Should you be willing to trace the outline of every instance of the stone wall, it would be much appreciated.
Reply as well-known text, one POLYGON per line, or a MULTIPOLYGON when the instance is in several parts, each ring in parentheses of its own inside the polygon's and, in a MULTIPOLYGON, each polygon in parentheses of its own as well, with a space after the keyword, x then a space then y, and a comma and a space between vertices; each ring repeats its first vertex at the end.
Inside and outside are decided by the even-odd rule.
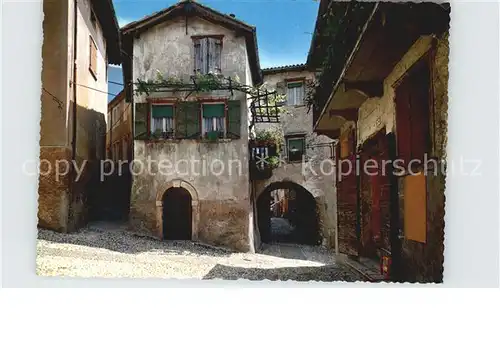
POLYGON ((107 107, 107 67, 105 38, 98 22, 95 29, 90 20, 90 0, 78 1, 78 15, 76 24, 78 33, 76 45, 73 40, 74 18, 74 3, 61 1, 44 1, 44 39, 42 53, 42 84, 43 88, 40 130, 40 161, 54 168, 57 160, 71 162, 72 154, 74 107, 73 82, 73 47, 78 44, 77 57, 76 139, 76 163, 81 164, 87 161, 82 177, 78 182, 70 172, 62 181, 57 181, 54 173, 39 177, 39 207, 38 211, 39 225, 46 228, 62 231, 72 231, 85 224, 87 219, 88 205, 86 201, 91 187, 87 182, 95 176, 98 161, 104 157, 105 125, 105 118, 107 107), (91 35, 95 41, 98 49, 97 62, 97 75, 95 78, 89 71, 89 48, 91 35), (56 102, 45 90, 56 97, 61 103, 56 102))
MULTIPOLYGON (((447 109, 448 93, 448 33, 440 37, 424 36, 418 39, 397 65, 384 82, 384 95, 380 98, 370 98, 359 108, 359 117, 357 125, 357 143, 359 147, 369 140, 382 129, 387 133, 393 132, 397 134, 394 84, 420 59, 427 54, 433 55, 431 62, 432 92, 431 129, 432 143, 431 154, 438 159, 439 165, 446 157, 447 109)), ((427 244, 420 243, 406 239, 402 241, 402 267, 405 280, 424 282, 437 282, 442 281, 443 247, 444 233, 445 175, 438 172, 427 176, 427 244)), ((400 228, 403 228, 403 187, 401 178, 398 185, 400 200, 400 228)), ((369 198, 363 201, 370 202, 369 198)))
MULTIPOLYGON (((59 177, 56 175, 57 161, 66 160, 71 162, 71 149, 64 147, 46 147, 42 146, 40 149, 40 161, 41 159, 38 194, 38 225, 42 227, 62 232, 68 232, 68 224, 69 208, 71 196, 69 186, 71 182, 69 174, 59 177)), ((61 172, 65 170, 61 167, 61 172)))
MULTIPOLYGON (((255 131, 277 128, 282 130, 284 136, 296 133, 304 133, 306 142, 306 163, 291 163, 287 162, 278 168, 273 170, 273 176, 268 180, 254 181, 256 200, 266 187, 275 182, 288 181, 298 184, 310 192, 316 200, 317 207, 319 232, 323 239, 323 245, 333 248, 335 244, 335 236, 337 229, 336 193, 334 171, 331 162, 321 162, 331 160, 332 156, 332 148, 328 145, 334 141, 323 135, 317 135, 313 130, 312 112, 304 105, 298 106, 285 106, 281 115, 279 124, 267 123, 259 123, 255 125, 255 131), (318 143, 323 145, 314 148, 318 143)), ((271 90, 275 89, 279 83, 283 83, 287 79, 313 79, 314 73, 306 71, 291 71, 267 73, 264 70, 264 84, 271 90)), ((282 151, 282 155, 286 158, 286 145, 282 151)))
MULTIPOLYGON (((197 199, 193 199, 193 239, 212 244, 224 246, 243 251, 253 251, 253 240, 249 236, 251 211, 250 196, 250 183, 248 173, 248 129, 249 107, 246 97, 243 93, 235 91, 233 95, 228 91, 212 91, 203 93, 194 93, 189 96, 188 101, 195 101, 199 99, 218 98, 240 101, 241 126, 239 139, 211 142, 200 140, 180 140, 160 141, 134 140, 134 171, 131 195, 130 224, 132 228, 142 230, 147 234, 162 239, 162 231, 161 199, 170 184, 177 182, 191 188, 197 199), (152 166, 151 172, 138 172, 139 163, 145 164, 149 161, 156 162, 169 162, 172 171, 162 169, 159 173, 157 166, 152 166)), ((194 71, 194 56, 193 35, 223 35, 221 62, 221 72, 224 76, 238 79, 241 83, 252 85, 245 39, 227 28, 218 26, 199 18, 190 18, 187 25, 183 17, 156 25, 133 40, 133 81, 155 79, 159 71, 166 78, 174 76, 189 81, 189 77, 194 71)), ((150 94, 149 98, 186 98, 187 93, 155 93, 150 94)), ((147 101, 146 95, 134 96, 134 104, 147 101)))
POLYGON ((250 249, 249 245, 248 226, 250 208, 249 191, 248 165, 246 160, 239 161, 241 156, 248 148, 240 142, 234 141, 214 143, 189 140, 159 142, 135 141, 132 195, 131 200, 130 221, 133 228, 143 230, 159 238, 163 237, 159 231, 162 223, 157 214, 157 200, 161 198, 165 190, 164 185, 175 180, 181 180, 189 184, 195 189, 200 208, 200 221, 197 232, 192 235, 205 242, 223 245, 245 251, 250 249), (144 172, 140 172, 141 163, 145 168, 144 172), (148 171, 148 159, 151 165, 148 171))

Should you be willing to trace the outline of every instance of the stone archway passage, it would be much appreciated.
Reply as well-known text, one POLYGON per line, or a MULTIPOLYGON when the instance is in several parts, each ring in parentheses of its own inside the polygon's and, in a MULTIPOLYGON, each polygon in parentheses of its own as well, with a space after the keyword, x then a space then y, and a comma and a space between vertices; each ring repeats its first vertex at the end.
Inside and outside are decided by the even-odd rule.
POLYGON ((261 237, 261 241, 265 243, 291 243, 309 245, 318 245, 322 242, 319 233, 318 217, 316 210, 316 202, 311 193, 301 186, 295 183, 286 181, 272 183, 262 192, 257 201, 258 221, 259 230, 261 237))
POLYGON ((192 199, 190 194, 186 189, 179 187, 176 188, 172 187, 165 192, 162 200, 163 204, 163 239, 170 240, 192 240, 192 199))

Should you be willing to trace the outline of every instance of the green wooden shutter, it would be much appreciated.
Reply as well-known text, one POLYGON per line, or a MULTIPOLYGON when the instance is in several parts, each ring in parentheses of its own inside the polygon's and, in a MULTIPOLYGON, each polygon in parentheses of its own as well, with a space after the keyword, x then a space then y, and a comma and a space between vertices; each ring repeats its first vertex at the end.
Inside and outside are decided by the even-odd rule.
POLYGON ((134 130, 134 138, 141 140, 147 139, 148 135, 147 130, 147 123, 149 104, 147 103, 135 103, 134 130))
POLYGON ((200 123, 199 118, 200 110, 200 106, 198 102, 182 102, 177 105, 176 110, 176 114, 175 118, 176 124, 176 134, 178 138, 185 138, 192 139, 200 137, 200 123))
POLYGON ((227 137, 234 139, 239 139, 241 136, 241 102, 238 100, 232 100, 228 102, 228 126, 227 137))

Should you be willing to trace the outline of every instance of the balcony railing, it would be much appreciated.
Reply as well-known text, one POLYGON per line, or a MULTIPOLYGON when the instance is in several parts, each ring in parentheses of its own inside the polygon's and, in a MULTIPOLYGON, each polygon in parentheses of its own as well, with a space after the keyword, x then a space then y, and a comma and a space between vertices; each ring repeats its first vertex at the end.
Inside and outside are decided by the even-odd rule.
POLYGON ((272 144, 266 145, 261 145, 251 142, 249 146, 250 176, 251 180, 262 180, 270 178, 272 175, 273 165, 269 161, 271 157, 277 156, 277 149, 276 145, 272 144))

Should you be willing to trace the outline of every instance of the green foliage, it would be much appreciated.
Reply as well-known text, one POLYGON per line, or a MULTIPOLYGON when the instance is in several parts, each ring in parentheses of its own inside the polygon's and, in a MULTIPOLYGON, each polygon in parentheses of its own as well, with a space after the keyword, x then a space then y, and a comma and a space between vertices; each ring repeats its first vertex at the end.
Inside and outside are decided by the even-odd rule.
POLYGON ((255 140, 257 143, 268 144, 272 144, 276 145, 278 153, 282 148, 284 143, 284 138, 283 133, 280 129, 274 128, 275 129, 270 129, 260 130, 256 132, 255 140))
POLYGON ((197 84, 198 91, 203 92, 209 92, 215 90, 221 89, 223 87, 224 83, 224 77, 220 75, 208 74, 204 75, 197 73, 195 76, 196 86, 197 84))
POLYGON ((266 160, 269 166, 274 169, 278 167, 280 162, 279 158, 277 156, 273 156, 266 159, 266 160))
MULTIPOLYGON (((229 80, 222 75, 209 73, 207 74, 200 74, 198 73, 192 76, 192 80, 188 82, 176 77, 171 77, 165 78, 160 71, 157 70, 155 79, 150 79, 145 81, 138 79, 136 84, 135 94, 138 96, 142 94, 148 95, 154 92, 160 91, 163 88, 167 88, 172 89, 172 92, 191 90, 201 92, 210 92, 210 91, 222 89, 228 85, 229 80)), ((232 88, 236 89, 241 86, 238 79, 232 79, 232 88)))

